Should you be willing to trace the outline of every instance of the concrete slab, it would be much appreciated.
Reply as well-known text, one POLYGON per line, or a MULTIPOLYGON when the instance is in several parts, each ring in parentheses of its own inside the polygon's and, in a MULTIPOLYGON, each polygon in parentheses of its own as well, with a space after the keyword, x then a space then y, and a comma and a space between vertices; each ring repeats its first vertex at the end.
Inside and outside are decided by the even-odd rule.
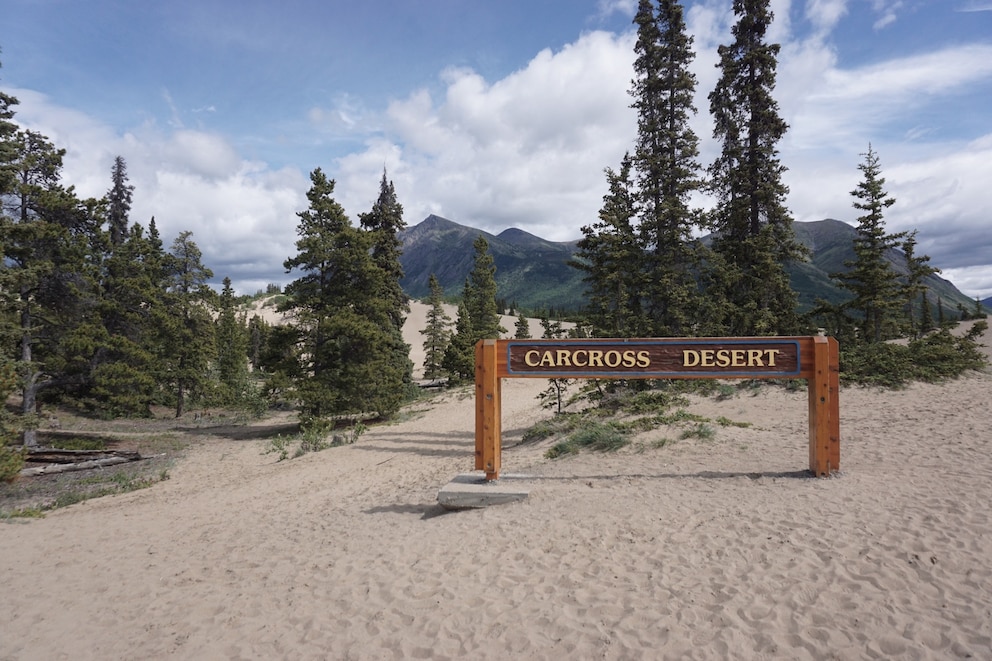
POLYGON ((518 482, 530 476, 515 474, 502 474, 499 479, 489 482, 485 481, 485 472, 459 474, 451 482, 440 489, 438 496, 438 503, 447 510, 456 510, 480 508, 524 500, 529 494, 529 490, 518 482))

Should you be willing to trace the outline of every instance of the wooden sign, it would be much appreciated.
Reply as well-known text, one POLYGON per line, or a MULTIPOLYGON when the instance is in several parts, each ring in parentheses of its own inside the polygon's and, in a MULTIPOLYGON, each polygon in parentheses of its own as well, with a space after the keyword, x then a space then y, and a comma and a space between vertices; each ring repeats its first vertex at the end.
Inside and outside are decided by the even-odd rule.
POLYGON ((810 424, 809 429, 810 470, 817 476, 825 476, 839 469, 839 368, 838 345, 834 338, 808 337, 594 339, 558 340, 482 340, 476 346, 476 470, 485 470, 487 480, 498 479, 501 457, 500 383, 503 378, 607 378, 611 379, 786 378, 806 379, 808 383, 810 424))

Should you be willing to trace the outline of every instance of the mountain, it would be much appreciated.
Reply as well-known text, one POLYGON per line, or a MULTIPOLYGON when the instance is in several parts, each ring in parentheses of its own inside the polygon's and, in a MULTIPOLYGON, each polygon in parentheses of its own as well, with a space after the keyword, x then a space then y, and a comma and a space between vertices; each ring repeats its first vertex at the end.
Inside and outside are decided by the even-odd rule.
MULTIPOLYGON (((433 272, 448 296, 459 296, 474 261, 473 241, 481 234, 485 237, 496 266, 496 277, 499 297, 518 307, 533 310, 550 308, 576 310, 583 306, 585 286, 581 272, 567 265, 577 250, 577 242, 551 242, 514 227, 495 236, 432 214, 417 225, 403 230, 399 236, 404 247, 401 261, 405 274, 401 284, 411 298, 425 298, 429 293, 428 278, 433 272)), ((818 298, 837 303, 851 296, 837 285, 828 275, 847 270, 843 262, 854 259, 853 241, 857 234, 856 227, 838 220, 826 220, 794 223, 795 238, 810 249, 811 261, 789 267, 793 287, 799 294, 800 307, 805 310, 813 306, 818 298)), ((931 292, 931 303, 940 297, 947 312, 956 312, 959 305, 971 311, 976 303, 948 281, 934 274, 924 282, 931 292)), ((906 273, 905 254, 893 248, 887 256, 896 272, 906 273)))
POLYGON ((498 296, 510 303, 528 309, 564 308, 579 309, 584 300, 584 288, 579 271, 567 265, 577 248, 577 242, 551 242, 519 229, 508 229, 497 235, 461 225, 432 214, 417 225, 403 230, 399 235, 403 248, 401 260, 405 275, 401 285, 411 298, 425 298, 429 293, 429 277, 433 272, 448 296, 460 296, 474 261, 474 241, 481 234, 489 244, 489 252, 495 262, 498 296))

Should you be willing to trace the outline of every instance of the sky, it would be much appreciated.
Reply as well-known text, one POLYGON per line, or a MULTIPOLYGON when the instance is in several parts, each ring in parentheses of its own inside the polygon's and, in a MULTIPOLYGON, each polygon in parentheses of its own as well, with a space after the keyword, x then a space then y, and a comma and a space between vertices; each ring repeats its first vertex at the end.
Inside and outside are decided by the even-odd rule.
MULTIPOLYGON (((582 226, 594 223, 607 189, 604 169, 617 167, 636 137, 636 117, 630 107, 636 0, 75 0, 0 0, 0 89, 19 98, 15 120, 66 150, 62 180, 85 198, 108 192, 113 159, 123 156, 134 192, 130 220, 146 225, 153 216, 167 246, 188 229, 218 281, 230 276, 238 293, 250 293, 297 278, 281 265, 295 253, 297 213, 306 209, 310 172, 319 167, 336 182, 335 196, 354 222, 373 206, 384 170, 394 184, 408 227, 433 214, 496 234, 514 226, 555 242, 579 239, 582 226)), ((851 205, 866 150, 877 152, 889 195, 897 200, 884 214, 888 232, 917 231, 918 252, 968 296, 992 297, 992 0, 771 0, 775 18, 768 37, 781 45, 775 98, 790 129, 779 145, 791 213, 797 222, 834 218, 856 225, 860 213, 851 205)), ((707 97, 717 81, 717 47, 731 42, 732 0, 685 0, 685 19, 694 41, 698 112, 692 121, 705 167, 718 154, 707 97)))

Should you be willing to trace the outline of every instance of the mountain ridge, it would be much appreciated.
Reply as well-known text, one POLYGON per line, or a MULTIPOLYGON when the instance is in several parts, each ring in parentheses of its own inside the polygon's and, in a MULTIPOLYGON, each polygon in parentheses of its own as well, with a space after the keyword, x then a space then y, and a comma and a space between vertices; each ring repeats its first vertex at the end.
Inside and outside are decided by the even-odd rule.
MULTIPOLYGON (((582 272, 568 265, 578 250, 578 240, 563 242, 550 241, 518 228, 509 228, 496 235, 432 214, 417 224, 399 232, 403 252, 400 259, 405 275, 400 284, 410 297, 420 299, 429 295, 429 277, 433 272, 449 298, 458 297, 474 263, 473 243, 480 234, 487 240, 496 268, 497 296, 512 306, 533 311, 554 308, 558 310, 579 310, 585 303, 585 285, 582 272)), ((830 218, 817 221, 793 222, 797 241, 810 248, 811 257, 808 262, 790 265, 791 284, 798 294, 801 310, 812 308, 820 298, 838 304, 851 296, 837 285, 829 274, 848 270, 844 263, 854 259, 853 242, 858 233, 855 227, 842 221, 830 218)), ((947 279, 933 274, 924 283, 930 289, 932 305, 940 297, 947 311, 954 311, 959 305, 970 311, 976 302, 962 293, 947 279)), ((906 274, 905 254, 893 248, 886 256, 897 273, 906 274)))

